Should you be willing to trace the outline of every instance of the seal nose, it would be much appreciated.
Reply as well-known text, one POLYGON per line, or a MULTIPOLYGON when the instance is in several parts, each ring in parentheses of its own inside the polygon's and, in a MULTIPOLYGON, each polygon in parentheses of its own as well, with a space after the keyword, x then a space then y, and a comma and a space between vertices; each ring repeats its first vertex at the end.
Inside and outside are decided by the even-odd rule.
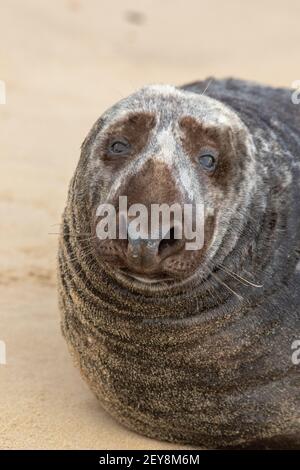
POLYGON ((172 227, 166 234, 154 239, 150 238, 132 237, 128 230, 128 236, 127 257, 129 262, 132 267, 140 272, 146 272, 157 271, 158 268, 162 261, 182 248, 182 241, 174 238, 174 227, 172 227))

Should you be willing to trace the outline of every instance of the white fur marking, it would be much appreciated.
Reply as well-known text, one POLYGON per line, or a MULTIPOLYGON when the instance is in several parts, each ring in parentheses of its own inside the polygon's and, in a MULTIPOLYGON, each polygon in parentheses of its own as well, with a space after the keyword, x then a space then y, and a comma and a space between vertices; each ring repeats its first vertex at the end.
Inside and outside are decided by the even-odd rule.
POLYGON ((180 180, 182 184, 190 199, 192 200, 194 199, 194 195, 192 187, 193 187, 192 179, 187 168, 183 166, 181 166, 180 171, 180 180))
POLYGON ((176 153, 176 144, 175 139, 173 135, 169 126, 167 129, 163 129, 162 131, 158 133, 157 138, 157 142, 160 148, 159 154, 155 156, 155 159, 163 162, 169 166, 171 166, 174 160, 176 153))

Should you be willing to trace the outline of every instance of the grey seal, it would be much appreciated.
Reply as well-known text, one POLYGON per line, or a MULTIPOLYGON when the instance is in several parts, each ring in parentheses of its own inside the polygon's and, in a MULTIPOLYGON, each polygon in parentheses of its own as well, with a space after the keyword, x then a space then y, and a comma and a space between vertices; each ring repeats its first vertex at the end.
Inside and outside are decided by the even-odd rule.
POLYGON ((292 103, 290 90, 265 86, 241 80, 228 79, 197 82, 180 87, 165 85, 146 86, 106 111, 93 126, 82 146, 81 156, 69 189, 67 204, 64 212, 59 248, 59 295, 63 333, 81 373, 104 407, 125 426, 150 437, 209 448, 300 448, 299 367, 292 363, 292 342, 299 338, 300 282, 299 260, 300 256, 300 107, 292 103), (200 250, 186 251, 183 241, 162 235, 157 240, 130 239, 99 240, 96 235, 97 205, 109 202, 117 208, 119 195, 126 195, 130 204, 178 203, 182 205, 202 200, 205 209, 204 244, 200 250))

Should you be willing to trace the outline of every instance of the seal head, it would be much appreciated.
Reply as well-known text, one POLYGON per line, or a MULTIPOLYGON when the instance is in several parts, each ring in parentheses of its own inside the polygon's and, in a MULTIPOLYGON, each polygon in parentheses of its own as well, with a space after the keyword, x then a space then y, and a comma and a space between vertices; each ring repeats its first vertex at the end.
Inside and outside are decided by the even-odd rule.
MULTIPOLYGON (((88 189, 85 196, 90 206, 90 229, 94 236, 99 262, 103 265, 104 259, 111 273, 126 281, 126 276, 140 281, 140 288, 146 283, 155 283, 157 288, 164 288, 178 280, 187 279, 197 272, 205 274, 226 233, 230 228, 230 221, 237 210, 246 211, 255 188, 255 176, 254 143, 248 130, 236 114, 225 105, 209 97, 180 90, 170 86, 150 86, 142 89, 107 111, 92 131, 88 139, 90 143, 83 184, 88 189), (98 239, 97 232, 98 221, 97 210, 100 204, 114 205, 116 215, 120 213, 119 198, 125 196, 129 207, 143 205, 148 209, 147 228, 152 224, 151 207, 162 205, 183 208, 189 205, 203 207, 203 218, 204 242, 200 249, 186 249, 185 235, 174 238, 174 213, 170 229, 165 234, 161 229, 162 222, 155 227, 161 235, 157 237, 146 236, 137 240, 127 234, 126 238, 98 239)), ((192 219, 195 224, 195 211, 192 219)))

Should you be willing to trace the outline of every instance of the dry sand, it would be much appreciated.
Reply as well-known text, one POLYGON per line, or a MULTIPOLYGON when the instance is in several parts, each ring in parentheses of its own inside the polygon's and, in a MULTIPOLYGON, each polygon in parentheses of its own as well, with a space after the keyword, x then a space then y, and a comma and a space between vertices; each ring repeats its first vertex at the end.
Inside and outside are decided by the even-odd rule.
POLYGON ((0 285, 0 339, 5 341, 7 349, 7 365, 0 365, 0 448, 31 448, 166 449, 182 447, 145 438, 123 428, 104 412, 73 366, 60 332, 55 281, 57 236, 48 234, 57 231, 70 177, 78 160, 80 144, 94 121, 112 103, 146 83, 160 82, 178 84, 212 75, 222 77, 229 75, 287 86, 300 77, 299 59, 300 37, 300 5, 298 1, 242 1, 164 0, 121 1, 81 0, 0 0, 0 79, 6 81, 7 105, 0 105, 0 153, 1 157, 0 204, 1 229, 0 256, 1 262, 0 285))

